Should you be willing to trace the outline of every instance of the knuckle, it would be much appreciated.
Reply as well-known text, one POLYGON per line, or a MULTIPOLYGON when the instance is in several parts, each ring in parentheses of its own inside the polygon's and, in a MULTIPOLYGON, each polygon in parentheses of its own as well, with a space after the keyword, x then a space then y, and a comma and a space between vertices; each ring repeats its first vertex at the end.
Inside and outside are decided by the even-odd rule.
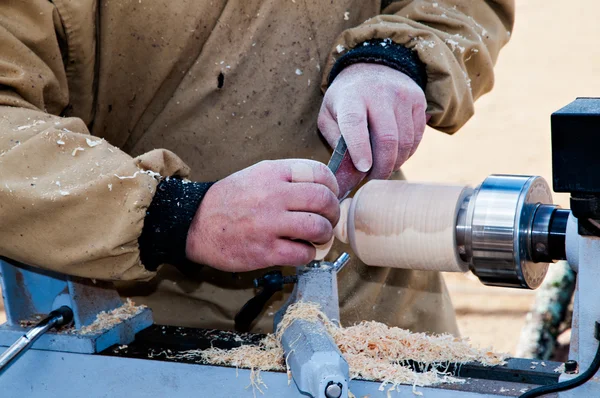
POLYGON ((292 252, 291 245, 290 243, 283 243, 285 244, 278 245, 275 250, 276 258, 280 260, 277 262, 283 262, 281 261, 289 257, 291 252, 292 252))
POLYGON ((399 140, 397 134, 396 134, 392 132, 384 132, 380 134, 379 134, 377 138, 378 143, 383 147, 386 147, 397 146, 399 140))
POLYGON ((306 224, 306 231, 307 235, 317 239, 327 234, 328 230, 332 228, 329 222, 322 218, 314 215, 309 215, 306 224))
POLYGON ((323 241, 325 242, 330 240, 333 235, 333 227, 331 223, 329 222, 324 222, 324 224, 322 228, 321 235, 323 237, 323 241))
POLYGON ((316 219, 316 217, 311 214, 310 214, 306 216, 305 225, 305 230, 308 236, 315 236, 319 234, 320 230, 321 227, 316 219))
POLYGON ((326 206, 329 199, 330 194, 330 190, 324 186, 319 184, 315 184, 309 197, 310 202, 315 205, 316 208, 320 209, 326 206))
POLYGON ((400 143, 398 147, 398 152, 400 155, 408 153, 412 150, 413 146, 414 146, 412 142, 408 143, 400 143))
POLYGON ((330 191, 327 196, 326 202, 324 205, 323 212, 326 216, 329 221, 336 221, 339 216, 340 211, 339 207, 339 201, 336 194, 330 191))
POLYGON ((314 257, 312 248, 307 245, 295 245, 287 242, 281 245, 280 245, 276 252, 275 260, 275 264, 281 264, 300 265, 305 264, 311 261, 314 257))
POLYGON ((347 111, 342 113, 338 116, 338 121, 339 125, 344 127, 353 128, 361 126, 366 123, 366 114, 362 112, 347 111))
POLYGON ((317 235, 320 237, 326 238, 327 241, 332 235, 333 233, 333 228, 330 222, 324 218, 320 218, 316 228, 317 228, 317 235))
POLYGON ((393 96, 395 98, 396 102, 402 104, 406 104, 408 101, 409 93, 405 86, 403 85, 398 85, 394 87, 393 96))
POLYGON ((424 95, 418 95, 413 105, 415 110, 419 111, 420 112, 425 112, 427 105, 426 99, 424 95))
POLYGON ((301 265, 301 264, 305 264, 310 262, 314 259, 315 255, 315 249, 311 247, 306 246, 305 248, 303 247, 297 250, 296 255, 296 262, 301 265))
POLYGON ((277 175, 281 174, 283 163, 278 161, 270 160, 263 160, 255 164, 256 170, 259 174, 259 176, 273 175, 277 175))
POLYGON ((326 179, 328 179, 331 181, 335 181, 335 177, 332 171, 323 163, 319 162, 315 162, 316 164, 314 167, 315 174, 322 176, 326 179))
POLYGON ((354 138, 346 139, 347 145, 349 149, 351 154, 356 154, 360 157, 366 157, 370 154, 371 150, 371 144, 368 138, 366 139, 362 139, 360 137, 354 138))
POLYGON ((337 209, 339 210, 339 201, 336 194, 330 190, 326 189, 325 207, 328 209, 333 209, 335 213, 336 208, 337 209))

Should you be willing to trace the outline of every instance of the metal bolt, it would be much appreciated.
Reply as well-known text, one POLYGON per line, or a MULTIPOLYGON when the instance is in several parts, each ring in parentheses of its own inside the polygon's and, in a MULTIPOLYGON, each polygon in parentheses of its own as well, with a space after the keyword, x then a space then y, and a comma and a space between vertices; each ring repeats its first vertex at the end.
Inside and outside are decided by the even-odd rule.
POLYGON ((571 360, 569 360, 565 362, 565 373, 570 374, 578 373, 577 372, 578 368, 578 364, 577 361, 571 360))
POLYGON ((347 264, 350 259, 350 256, 346 253, 344 252, 334 261, 333 266, 336 272, 338 272, 347 264))
POLYGON ((325 396, 328 398, 340 398, 342 394, 343 388, 342 384, 340 383, 336 383, 330 382, 327 386, 325 390, 325 396))
POLYGON ((539 253, 545 253, 547 250, 546 245, 545 245, 539 241, 536 245, 536 251, 539 253))

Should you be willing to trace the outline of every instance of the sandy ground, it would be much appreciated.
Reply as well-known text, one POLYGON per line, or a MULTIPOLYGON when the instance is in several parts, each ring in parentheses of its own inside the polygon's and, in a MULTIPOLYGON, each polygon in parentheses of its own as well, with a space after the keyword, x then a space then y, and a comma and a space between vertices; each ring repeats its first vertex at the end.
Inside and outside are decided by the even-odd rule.
MULTIPOLYGON (((433 130, 427 131, 419 151, 405 166, 405 174, 412 180, 478 184, 490 173, 504 173, 542 175, 551 181, 550 114, 580 96, 600 96, 600 80, 594 75, 600 68, 600 48, 595 41, 600 35, 600 25, 596 21, 600 4, 591 0, 568 2, 553 0, 529 0, 517 2, 517 21, 511 41, 501 54, 496 70, 496 85, 494 91, 478 101, 475 115, 461 131, 452 137, 433 130)), ((493 345, 497 350, 514 353, 525 315, 532 302, 534 292, 486 287, 467 275, 447 275, 447 281, 456 309, 462 336, 468 336, 477 344, 485 346, 493 345)), ((557 202, 568 208, 568 197, 556 195, 557 202)), ((4 319, 0 304, 0 323, 4 319)))

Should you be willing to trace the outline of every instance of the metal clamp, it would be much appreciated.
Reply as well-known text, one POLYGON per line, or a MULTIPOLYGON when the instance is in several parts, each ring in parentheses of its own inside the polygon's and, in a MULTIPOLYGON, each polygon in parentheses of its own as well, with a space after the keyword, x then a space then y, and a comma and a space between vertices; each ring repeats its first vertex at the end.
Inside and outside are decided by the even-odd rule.
MULTIPOLYGON (((320 321, 312 322, 304 320, 296 320, 283 332, 281 341, 286 359, 297 387, 302 393, 307 394, 315 398, 339 398, 348 396, 349 368, 347 363, 327 330, 326 326, 320 321)), ((300 301, 319 304, 320 308, 330 320, 339 322, 339 305, 337 283, 337 273, 346 265, 350 258, 348 254, 343 253, 333 263, 324 261, 311 263, 297 270, 297 282, 293 292, 286 304, 275 316, 274 330, 277 329, 289 305, 300 301)))

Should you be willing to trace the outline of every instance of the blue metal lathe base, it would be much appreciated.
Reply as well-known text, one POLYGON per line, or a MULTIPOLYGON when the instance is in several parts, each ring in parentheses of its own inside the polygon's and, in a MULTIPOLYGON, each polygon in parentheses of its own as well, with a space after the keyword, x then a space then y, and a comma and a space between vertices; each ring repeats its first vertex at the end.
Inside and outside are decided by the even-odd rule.
MULTIPOLYGON (((36 349, 80 353, 93 353, 100 352, 113 345, 118 344, 127 344, 133 341, 137 333, 153 324, 152 312, 148 309, 142 309, 139 313, 131 318, 126 320, 98 333, 85 334, 64 332, 58 332, 51 331, 42 336, 31 346, 36 349)), ((0 346, 10 346, 29 329, 18 326, 6 324, 0 325, 0 346)))
MULTIPOLYGON (((250 370, 232 368, 98 355, 92 355, 36 350, 28 351, 0 375, 0 394, 1 398, 44 397, 78 398, 83 397, 125 397, 129 398, 144 397, 262 397, 267 398, 302 397, 293 382, 289 385, 286 373, 272 372, 260 372, 266 387, 261 387, 264 394, 250 387, 250 370)), ((519 383, 467 379, 464 384, 443 386, 436 388, 416 388, 429 398, 518 396, 521 390, 533 386, 519 383)), ((380 383, 352 380, 349 386, 355 397, 387 398, 387 390, 379 391, 380 383)), ((400 392, 391 392, 389 397, 413 397, 412 386, 400 386, 400 392)), ((6 347, 0 347, 1 354, 6 347)))

